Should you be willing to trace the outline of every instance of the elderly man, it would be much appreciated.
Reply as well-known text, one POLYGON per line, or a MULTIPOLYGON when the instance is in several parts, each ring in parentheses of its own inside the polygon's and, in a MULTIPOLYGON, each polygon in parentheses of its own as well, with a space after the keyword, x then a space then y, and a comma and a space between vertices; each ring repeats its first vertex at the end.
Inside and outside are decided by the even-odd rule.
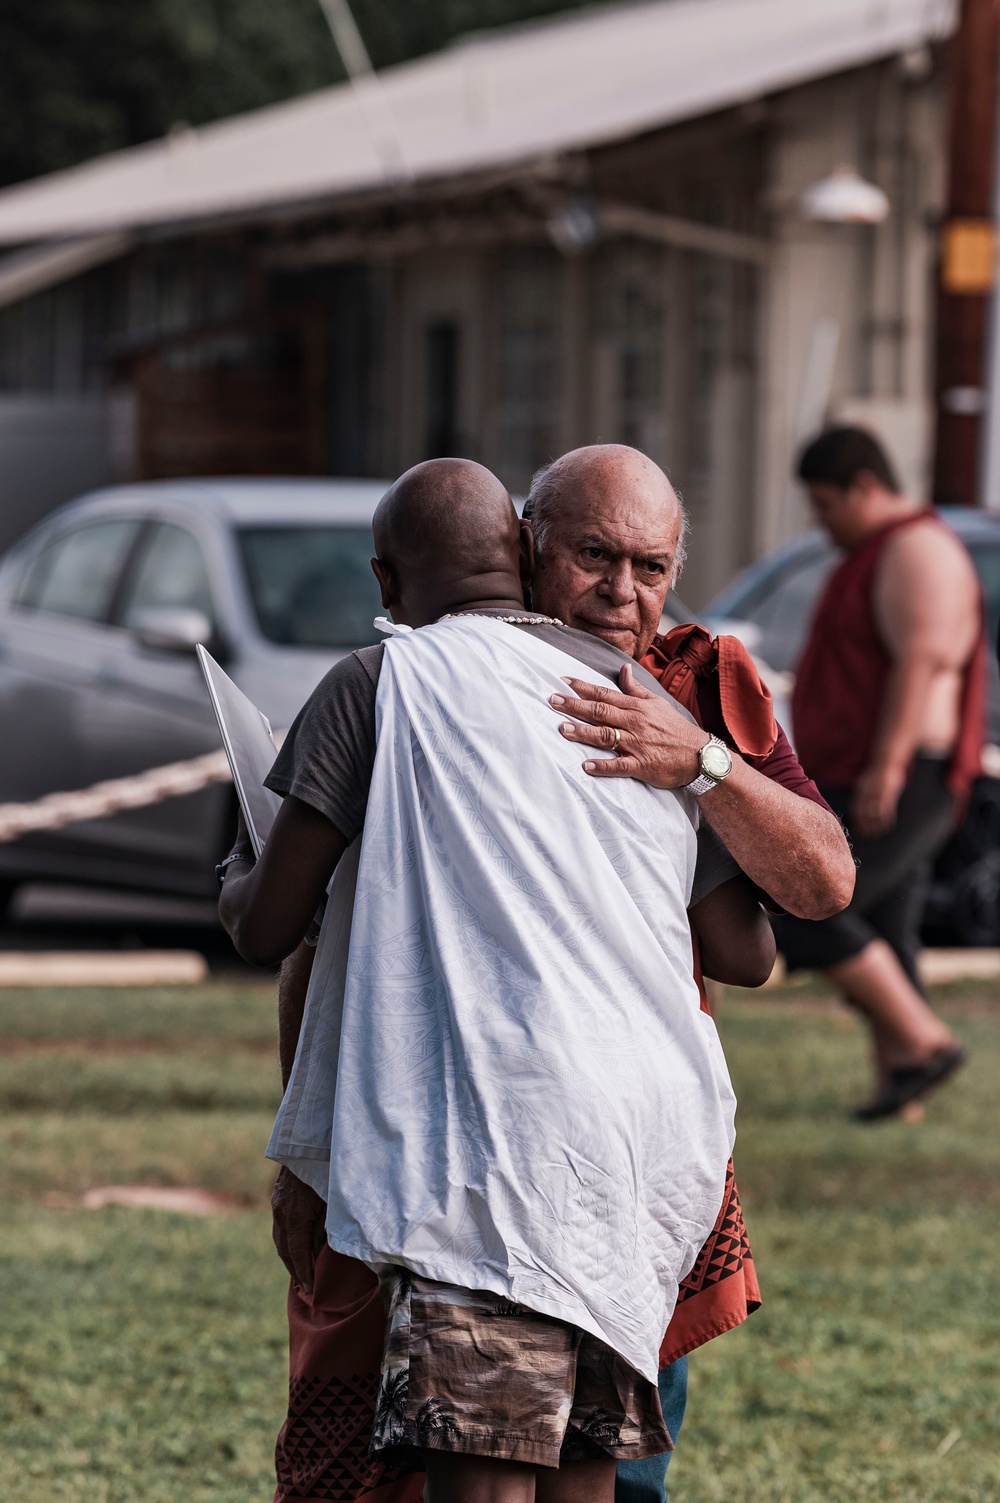
MULTIPOLYGON (((700 809, 746 874, 781 908, 804 919, 822 919, 845 908, 853 891, 854 864, 838 820, 815 793, 799 796, 807 783, 776 727, 769 760, 782 766, 777 780, 739 756, 732 758, 719 737, 682 718, 673 707, 640 688, 627 668, 623 673, 623 692, 573 683, 576 697, 562 696, 554 707, 574 717, 561 727, 564 735, 582 744, 616 751, 616 760, 583 764, 591 776, 637 778, 653 786, 674 787, 701 776, 710 782, 700 801, 700 809)), ((657 633, 667 593, 675 575, 684 519, 679 502, 664 472, 644 454, 622 445, 596 445, 572 451, 538 473, 527 506, 534 535, 532 606, 608 642, 657 672, 657 633)))
POLYGON ((894 1115, 944 1081, 963 1061, 963 1048, 926 1002, 917 966, 920 921, 932 859, 947 837, 980 768, 985 729, 985 647, 982 592, 972 559, 956 535, 931 511, 906 497, 878 440, 859 428, 828 430, 805 449, 798 469, 818 518, 845 557, 826 585, 797 674, 793 703, 794 730, 804 764, 849 826, 859 864, 857 890, 848 911, 814 926, 783 918, 778 938, 790 967, 822 968, 871 1025, 877 1074, 876 1094, 855 1113, 868 1122, 894 1115))
MULTIPOLYGON (((745 652, 733 638, 715 645, 697 628, 682 628, 665 639, 657 634, 667 593, 683 562, 684 514, 667 477, 649 457, 623 445, 594 445, 570 452, 536 474, 525 509, 533 532, 531 604, 615 646, 641 663, 676 695, 681 675, 690 680, 685 700, 699 724, 686 721, 666 702, 652 698, 625 669, 621 693, 573 681, 576 697, 556 696, 553 707, 574 717, 561 725, 563 735, 581 744, 616 750, 616 760, 584 762, 585 769, 596 777, 638 777, 657 786, 674 786, 694 775, 703 778, 700 808, 742 867, 776 906, 807 919, 821 918, 846 906, 854 884, 853 862, 838 821, 802 770, 770 712, 770 700, 745 652)), ((731 1277, 699 1290, 688 1308, 682 1303, 664 1345, 659 1387, 664 1412, 676 1442, 686 1397, 686 1358, 667 1359, 676 1351, 685 1352, 735 1323, 746 1309, 740 1268, 734 1259, 731 1277)), ((617 1503, 647 1503, 662 1496, 669 1456, 619 1463, 617 1503)), ((742 1219, 734 1187, 731 1214, 742 1233, 742 1219)))
POLYGON ((391 647, 375 661, 349 660, 329 674, 292 730, 270 783, 288 796, 258 867, 226 878, 220 910, 242 951, 260 961, 288 952, 297 942, 371 792, 349 953, 339 895, 325 918, 305 1029, 273 1153, 318 1187, 329 1183, 332 1243, 390 1271, 392 1321, 375 1439, 383 1449, 422 1448, 434 1497, 536 1497, 536 1468, 573 1460, 567 1480, 544 1479, 546 1498, 611 1496, 607 1457, 655 1454, 666 1436, 648 1374, 657 1370, 646 1305, 672 1306, 678 1279, 713 1223, 723 1185, 730 1099, 706 1032, 690 1022, 690 944, 682 906, 693 868, 688 799, 700 792, 699 776, 657 797, 631 780, 592 795, 546 733, 537 691, 597 648, 560 623, 524 617, 510 565, 510 520, 489 524, 499 500, 472 466, 452 461, 404 477, 380 508, 376 532, 384 600, 398 622, 441 624, 391 647), (613 1167, 619 1139, 640 1156, 666 1126, 672 1149, 635 1175, 613 1167), (315 1086, 325 1047, 333 1048, 332 1153, 325 1094, 315 1086), (610 1255, 617 1214, 638 1238, 630 1253, 610 1255), (538 795, 538 806, 510 800, 511 765, 538 795), (409 1005, 421 1047, 400 1050, 409 1005), (552 1214, 539 1218, 530 1208, 539 1191, 552 1214), (608 1250, 593 1259, 587 1226, 608 1250), (552 1119, 540 1133, 530 1126, 542 1108, 552 1119), (593 1083, 609 1111, 592 1112, 593 1083), (374 754, 376 679, 381 729, 374 754), (503 1336, 495 1317, 516 1318, 503 1336), (497 1362, 511 1369, 497 1387, 497 1362))

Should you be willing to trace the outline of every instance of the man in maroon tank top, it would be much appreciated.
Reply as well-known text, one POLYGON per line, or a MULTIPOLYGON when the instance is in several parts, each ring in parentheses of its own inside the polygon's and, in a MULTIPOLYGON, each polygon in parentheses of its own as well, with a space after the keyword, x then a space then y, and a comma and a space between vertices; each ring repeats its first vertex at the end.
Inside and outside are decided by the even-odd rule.
POLYGON ((818 519, 847 556, 832 576, 818 605, 798 671, 792 705, 794 733, 802 765, 846 824, 859 866, 854 898, 845 912, 813 924, 789 917, 776 920, 777 938, 789 966, 824 970, 871 1024, 877 1072, 876 1094, 856 1115, 867 1120, 893 1115, 943 1081, 963 1060, 962 1048, 927 1003, 917 970, 919 927, 931 862, 952 828, 979 768, 985 733, 985 646, 981 589, 973 563, 962 543, 935 513, 904 496, 882 446, 861 428, 836 428, 821 435, 803 453, 798 467, 818 519))

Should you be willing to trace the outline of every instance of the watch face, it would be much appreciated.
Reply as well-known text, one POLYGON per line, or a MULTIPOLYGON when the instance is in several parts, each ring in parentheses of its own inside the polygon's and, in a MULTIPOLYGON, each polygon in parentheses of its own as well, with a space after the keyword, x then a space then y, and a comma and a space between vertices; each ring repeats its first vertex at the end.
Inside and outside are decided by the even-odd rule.
POLYGON ((726 748, 710 742, 701 752, 701 762, 703 770, 707 775, 717 779, 723 779, 730 770, 732 763, 730 754, 726 748))

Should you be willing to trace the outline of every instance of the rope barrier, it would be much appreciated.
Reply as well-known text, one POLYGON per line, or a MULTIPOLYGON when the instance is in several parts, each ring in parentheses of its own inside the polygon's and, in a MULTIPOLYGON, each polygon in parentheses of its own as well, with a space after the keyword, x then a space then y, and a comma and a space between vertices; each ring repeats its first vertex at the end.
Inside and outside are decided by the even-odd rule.
MULTIPOLYGON (((220 750, 189 760, 170 764, 128 777, 104 781, 78 791, 53 793, 33 802, 0 804, 0 843, 9 843, 30 832, 58 829, 69 824, 101 818, 128 809, 144 807, 199 791, 207 787, 232 781, 226 753, 220 750)), ((984 748, 984 774, 1000 778, 1000 749, 991 745, 984 748)), ((279 745, 283 734, 275 737, 279 745)))
POLYGON ((232 781, 226 753, 220 750, 191 760, 170 764, 128 777, 101 782, 83 790, 50 794, 34 802, 0 804, 0 843, 8 843, 31 831, 53 830, 72 823, 101 818, 128 809, 140 808, 199 791, 206 787, 232 781))

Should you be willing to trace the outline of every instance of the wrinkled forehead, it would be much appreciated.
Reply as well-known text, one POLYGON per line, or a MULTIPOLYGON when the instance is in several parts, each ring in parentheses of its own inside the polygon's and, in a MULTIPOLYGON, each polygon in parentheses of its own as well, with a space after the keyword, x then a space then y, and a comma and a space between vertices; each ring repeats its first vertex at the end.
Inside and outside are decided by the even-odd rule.
POLYGON ((655 496, 623 493, 616 488, 603 492, 591 488, 588 494, 578 494, 555 518, 556 529, 563 538, 576 544, 591 539, 616 552, 634 555, 672 555, 677 545, 681 519, 679 506, 671 494, 655 496))

